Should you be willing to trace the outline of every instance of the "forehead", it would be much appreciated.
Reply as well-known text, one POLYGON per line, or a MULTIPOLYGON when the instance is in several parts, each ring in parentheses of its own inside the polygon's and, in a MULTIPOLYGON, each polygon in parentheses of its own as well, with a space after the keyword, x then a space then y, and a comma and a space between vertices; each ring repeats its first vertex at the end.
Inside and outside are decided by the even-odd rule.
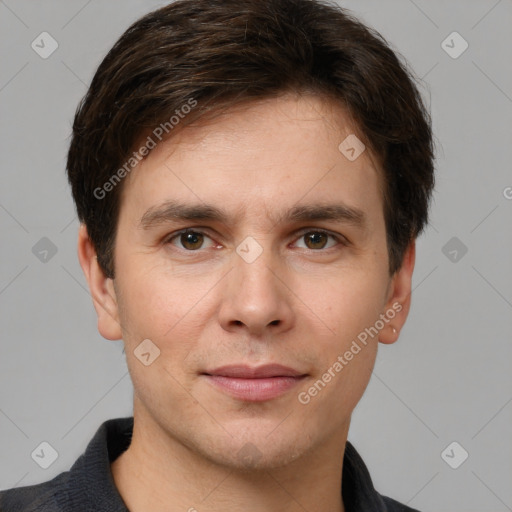
POLYGON ((130 197, 130 204, 146 211, 155 205, 172 199, 189 200, 195 204, 201 202, 221 205, 225 210, 231 205, 239 213, 249 206, 257 206, 260 212, 279 211, 304 199, 307 204, 316 199, 332 202, 342 198, 346 204, 361 209, 376 202, 381 206, 382 192, 382 179, 373 154, 361 144, 362 135, 340 103, 317 96, 300 96, 288 94, 280 97, 250 102, 224 111, 185 127, 157 145, 129 176, 124 186, 123 196, 130 197), (357 158, 352 158, 355 149, 357 158))
MULTIPOLYGON (((174 135, 168 139, 169 144, 160 144, 154 152, 162 156, 163 152, 168 158, 181 147, 187 150, 194 150, 199 158, 203 151, 207 153, 218 144, 219 150, 223 149, 246 155, 257 155, 263 164, 265 155, 261 149, 267 153, 273 149, 280 149, 281 155, 289 146, 295 154, 305 154, 323 150, 322 146, 330 145, 335 150, 348 135, 355 136, 361 140, 366 139, 356 122, 341 102, 328 97, 310 94, 283 93, 279 96, 250 101, 204 115, 195 122, 180 130, 178 125, 174 135), (308 145, 297 147, 298 141, 307 141, 308 145)), ((365 150, 364 158, 375 157, 365 150)), ((272 155, 273 160, 277 154, 275 150, 272 155)))

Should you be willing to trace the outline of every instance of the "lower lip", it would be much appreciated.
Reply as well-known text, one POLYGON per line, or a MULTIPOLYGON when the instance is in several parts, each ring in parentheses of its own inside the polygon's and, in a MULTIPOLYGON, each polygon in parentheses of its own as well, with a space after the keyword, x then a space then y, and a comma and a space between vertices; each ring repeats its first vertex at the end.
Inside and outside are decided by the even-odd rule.
POLYGON ((212 384, 236 398, 247 401, 251 401, 255 402, 268 400, 279 397, 293 388, 305 377, 303 376, 293 377, 287 376, 264 378, 236 378, 214 375, 205 375, 212 384))

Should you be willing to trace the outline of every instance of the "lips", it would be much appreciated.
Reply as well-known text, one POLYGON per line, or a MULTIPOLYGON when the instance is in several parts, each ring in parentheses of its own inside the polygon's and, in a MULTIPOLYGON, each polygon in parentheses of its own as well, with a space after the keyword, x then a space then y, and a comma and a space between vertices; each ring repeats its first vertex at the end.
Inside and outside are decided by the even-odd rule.
POLYGON ((206 380, 218 390, 240 400, 254 402, 271 400, 284 394, 296 386, 307 375, 292 368, 276 364, 270 364, 257 367, 253 367, 245 365, 231 365, 221 367, 202 373, 206 380))
POLYGON ((225 366, 205 372, 204 373, 208 375, 221 376, 234 378, 253 379, 277 377, 298 377, 304 374, 291 368, 277 364, 271 364, 258 367, 252 367, 245 365, 233 365, 225 366))

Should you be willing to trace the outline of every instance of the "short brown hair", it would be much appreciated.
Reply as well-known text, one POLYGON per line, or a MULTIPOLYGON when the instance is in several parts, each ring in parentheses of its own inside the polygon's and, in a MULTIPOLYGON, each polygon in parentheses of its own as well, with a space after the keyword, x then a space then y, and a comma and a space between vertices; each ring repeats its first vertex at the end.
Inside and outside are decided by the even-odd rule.
POLYGON ((399 269, 408 244, 421 233, 428 220, 429 203, 434 185, 434 149, 430 117, 423 103, 412 74, 380 34, 357 20, 348 10, 321 0, 178 0, 143 17, 128 28, 102 61, 86 94, 76 112, 67 163, 67 171, 79 219, 85 224, 103 270, 107 276, 114 277, 113 251, 121 198, 122 182, 117 186, 112 180, 125 163, 125 171, 117 174, 119 181, 129 170, 126 165, 142 136, 157 126, 167 126, 170 135, 169 118, 192 99, 197 106, 180 120, 180 128, 208 114, 240 103, 279 95, 284 92, 309 92, 341 101, 356 122, 365 144, 377 155, 382 167, 384 187, 384 217, 386 226, 390 275, 399 269))

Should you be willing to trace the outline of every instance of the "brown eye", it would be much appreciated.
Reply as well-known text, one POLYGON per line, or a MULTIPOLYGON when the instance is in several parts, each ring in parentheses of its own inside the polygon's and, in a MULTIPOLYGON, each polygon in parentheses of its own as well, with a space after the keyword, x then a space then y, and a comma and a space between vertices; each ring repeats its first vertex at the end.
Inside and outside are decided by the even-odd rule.
POLYGON ((199 249, 202 245, 204 240, 204 236, 200 233, 196 232, 187 232, 180 235, 180 241, 182 245, 185 249, 192 250, 199 249))
POLYGON ((324 248, 326 244, 328 239, 328 234, 321 232, 312 232, 308 233, 303 237, 308 248, 311 249, 320 249, 324 248))
POLYGON ((201 249, 204 249, 215 246, 213 240, 203 232, 189 229, 186 229, 169 236, 165 241, 166 244, 175 246, 184 251, 193 252, 197 252, 201 249))
POLYGON ((321 230, 312 230, 308 231, 302 231, 302 233, 296 242, 297 246, 303 249, 315 250, 320 251, 324 249, 326 250, 334 247, 338 245, 341 247, 346 245, 342 236, 343 235, 337 235, 321 230))

